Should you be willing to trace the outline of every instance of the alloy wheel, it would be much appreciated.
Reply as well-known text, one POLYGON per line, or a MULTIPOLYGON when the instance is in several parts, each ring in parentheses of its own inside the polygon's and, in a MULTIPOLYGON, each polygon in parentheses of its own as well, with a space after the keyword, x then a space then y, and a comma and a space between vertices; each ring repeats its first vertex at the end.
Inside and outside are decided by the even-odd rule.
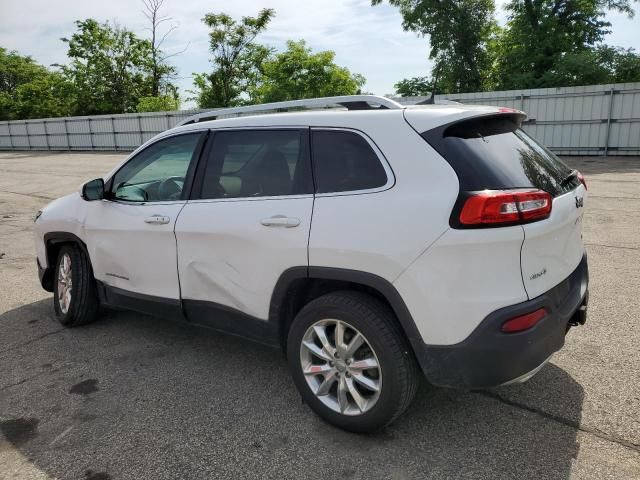
POLYGON ((72 274, 71 259, 69 255, 65 253, 62 257, 59 265, 57 283, 57 290, 58 302, 61 312, 66 315, 67 314, 71 303, 72 285, 72 274))
POLYGON ((372 409, 379 398, 382 386, 382 373, 378 359, 371 345, 362 333, 346 322, 335 319, 324 319, 314 323, 305 332, 300 349, 300 362, 305 379, 312 392, 322 403, 334 411, 344 415, 355 416, 363 414, 372 409))

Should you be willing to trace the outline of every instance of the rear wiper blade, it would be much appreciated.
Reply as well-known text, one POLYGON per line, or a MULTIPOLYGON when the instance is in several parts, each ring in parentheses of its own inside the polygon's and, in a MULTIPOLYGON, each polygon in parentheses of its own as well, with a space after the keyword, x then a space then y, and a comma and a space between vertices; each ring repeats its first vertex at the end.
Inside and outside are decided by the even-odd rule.
POLYGON ((564 186, 566 185, 575 178, 577 178, 578 172, 578 171, 574 169, 561 181, 560 186, 564 186))

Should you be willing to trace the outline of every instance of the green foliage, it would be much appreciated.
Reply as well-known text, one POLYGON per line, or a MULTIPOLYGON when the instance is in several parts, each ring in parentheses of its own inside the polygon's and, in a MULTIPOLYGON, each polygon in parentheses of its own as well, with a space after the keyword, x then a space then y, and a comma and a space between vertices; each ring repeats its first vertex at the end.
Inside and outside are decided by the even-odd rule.
POLYGON ((640 81, 640 56, 631 49, 627 50, 604 45, 574 53, 567 54, 557 61, 553 70, 544 75, 544 79, 548 84, 568 86, 631 82, 640 81))
POLYGON ((334 64, 335 55, 334 51, 321 51, 314 54, 303 40, 297 42, 288 40, 286 50, 276 55, 262 64, 263 79, 253 96, 261 102, 271 102, 328 96, 356 94, 363 85, 365 81, 361 75, 353 74, 346 68, 334 64))
POLYGON ((52 117, 68 115, 71 110, 73 95, 72 87, 60 73, 51 71, 43 66, 37 64, 29 57, 22 56, 15 52, 9 52, 5 49, 0 47, 0 120, 52 117))
POLYGON ((137 112, 157 112, 178 110, 180 106, 179 98, 167 95, 160 96, 141 97, 138 102, 137 109, 136 107, 137 112))
MULTIPOLYGON (((610 30, 610 23, 604 20, 605 10, 614 10, 632 16, 631 0, 513 0, 505 7, 511 16, 497 43, 493 47, 495 60, 491 74, 494 86, 499 89, 530 88, 562 86, 569 82, 574 85, 604 82, 609 81, 606 72, 612 71, 607 59, 615 57, 609 47, 593 48, 610 30), (581 72, 580 63, 585 60, 600 62, 596 64, 583 63, 581 72)), ((633 61, 633 56, 624 57, 633 61)))
POLYGON ((72 62, 62 67, 63 72, 73 84, 76 92, 75 114, 84 115, 135 112, 140 97, 152 96, 152 84, 149 72, 151 71, 151 43, 138 37, 128 30, 107 23, 101 24, 92 19, 76 22, 78 30, 70 39, 62 38, 68 45, 68 56, 72 62))
POLYGON ((212 57, 213 71, 209 73, 194 74, 195 98, 200 108, 236 106, 247 101, 241 95, 252 89, 254 84, 261 75, 261 65, 270 54, 272 50, 254 42, 257 35, 265 30, 275 13, 273 9, 262 9, 256 17, 244 17, 238 22, 225 13, 214 13, 206 14, 202 21, 210 28, 209 38, 210 50, 212 57))
POLYGON ((32 81, 21 85, 17 88, 15 98, 14 111, 15 118, 23 119, 68 116, 72 111, 74 99, 74 92, 73 85, 64 78, 64 76, 58 72, 48 72, 47 75, 40 76, 32 81))
POLYGON ((429 95, 433 90, 433 82, 427 77, 415 77, 401 80, 394 85, 397 94, 403 97, 422 96, 429 95))
MULTIPOLYGON (((438 77, 438 92, 469 92, 481 90, 484 82, 484 73, 488 71, 489 63, 487 45, 496 27, 494 16, 495 5, 493 0, 389 0, 390 4, 399 8, 403 18, 403 28, 428 37, 431 48, 429 58, 435 60, 434 75, 438 77)), ((383 0, 372 0, 373 5, 381 4, 383 0)))

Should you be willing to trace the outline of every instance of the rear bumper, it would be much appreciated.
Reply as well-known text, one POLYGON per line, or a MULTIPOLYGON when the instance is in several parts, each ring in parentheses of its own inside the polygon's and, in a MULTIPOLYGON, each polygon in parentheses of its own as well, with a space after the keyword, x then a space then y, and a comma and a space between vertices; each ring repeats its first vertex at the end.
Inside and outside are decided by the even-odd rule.
POLYGON ((586 253, 579 265, 569 277, 555 287, 535 299, 497 310, 486 317, 467 339, 457 344, 444 346, 427 344, 417 353, 418 359, 427 378, 434 385, 469 389, 495 386, 516 381, 521 377, 526 379, 547 361, 549 357, 563 346, 566 332, 570 326, 584 323, 586 319, 586 306, 588 302, 588 270, 586 253), (508 319, 531 312, 544 307, 549 314, 531 328, 522 332, 506 334, 501 331, 501 325, 508 319))

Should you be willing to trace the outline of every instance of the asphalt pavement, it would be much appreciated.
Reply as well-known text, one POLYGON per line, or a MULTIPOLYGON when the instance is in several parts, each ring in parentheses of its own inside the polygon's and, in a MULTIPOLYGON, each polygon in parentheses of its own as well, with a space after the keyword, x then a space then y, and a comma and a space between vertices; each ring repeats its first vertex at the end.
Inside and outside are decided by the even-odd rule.
POLYGON ((478 392, 437 389, 423 385, 408 412, 385 430, 373 435, 350 434, 325 424, 300 401, 281 352, 218 333, 134 313, 109 312, 98 322, 81 328, 65 329, 54 318, 51 295, 38 284, 31 231, 33 214, 52 199, 75 190, 85 181, 104 174, 123 158, 123 154, 0 152, 0 479, 243 479, 405 479, 444 478, 511 479, 640 479, 640 158, 603 157, 566 160, 586 175, 590 194, 585 214, 585 234, 591 276, 588 324, 570 331, 565 346, 538 375, 525 384, 478 392))

